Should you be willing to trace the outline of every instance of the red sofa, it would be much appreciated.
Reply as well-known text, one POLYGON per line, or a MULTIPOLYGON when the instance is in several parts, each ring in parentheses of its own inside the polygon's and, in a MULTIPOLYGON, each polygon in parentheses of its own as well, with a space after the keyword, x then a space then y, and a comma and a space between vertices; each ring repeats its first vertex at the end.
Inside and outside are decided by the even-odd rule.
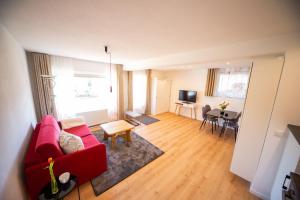
POLYGON ((57 122, 53 116, 47 114, 36 127, 32 135, 27 153, 26 154, 24 163, 25 171, 25 176, 26 186, 31 199, 37 199, 38 195, 41 190, 50 180, 49 170, 44 168, 48 166, 47 160, 50 156, 55 160, 54 169, 54 174, 57 176, 67 171, 76 176, 77 176, 79 184, 83 184, 107 170, 106 150, 105 145, 99 142, 86 125, 79 126, 68 129, 65 129, 65 131, 81 137, 85 148, 76 152, 69 154, 64 154, 59 145, 58 139, 61 128, 59 122, 57 122))

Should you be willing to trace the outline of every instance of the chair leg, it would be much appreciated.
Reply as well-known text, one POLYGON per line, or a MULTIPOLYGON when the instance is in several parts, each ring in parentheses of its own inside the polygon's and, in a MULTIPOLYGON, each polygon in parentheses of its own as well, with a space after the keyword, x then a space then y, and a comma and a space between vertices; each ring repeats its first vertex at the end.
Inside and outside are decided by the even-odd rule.
POLYGON ((207 120, 205 120, 204 123, 204 127, 205 127, 207 120))
POLYGON ((212 128, 212 133, 213 135, 214 124, 213 120, 212 122, 211 120, 212 128))
POLYGON ((223 126, 219 136, 220 138, 222 134, 225 134, 227 124, 226 120, 223 124, 223 126))
POLYGON ((223 132, 224 132, 223 127, 222 130, 220 132, 219 137, 221 137, 223 132))
POLYGON ((204 119, 201 124, 200 128, 199 128, 200 130, 205 123, 206 119, 204 119))

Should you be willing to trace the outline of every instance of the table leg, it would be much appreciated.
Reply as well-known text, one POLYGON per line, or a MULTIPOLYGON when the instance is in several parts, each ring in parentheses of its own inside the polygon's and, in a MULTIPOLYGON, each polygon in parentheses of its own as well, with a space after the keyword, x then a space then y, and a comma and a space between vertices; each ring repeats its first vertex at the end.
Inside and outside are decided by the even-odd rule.
POLYGON ((130 142, 131 144, 132 139, 131 141, 131 134, 130 136, 131 130, 127 130, 129 131, 126 131, 126 142, 128 147, 130 142))
POLYGON ((106 132, 104 132, 104 140, 107 140, 108 138, 108 136, 106 132))
POLYGON ((127 132, 126 130, 126 138, 127 142, 131 142, 131 133, 130 135, 131 131, 132 130, 128 130, 127 132))
POLYGON ((191 119, 193 119, 192 115, 193 111, 192 107, 191 109, 191 119))
POLYGON ((116 136, 114 134, 111 138, 111 145, 113 149, 115 145, 116 136))
POLYGON ((196 108, 194 108, 194 111, 195 119, 197 119, 196 116, 196 108))

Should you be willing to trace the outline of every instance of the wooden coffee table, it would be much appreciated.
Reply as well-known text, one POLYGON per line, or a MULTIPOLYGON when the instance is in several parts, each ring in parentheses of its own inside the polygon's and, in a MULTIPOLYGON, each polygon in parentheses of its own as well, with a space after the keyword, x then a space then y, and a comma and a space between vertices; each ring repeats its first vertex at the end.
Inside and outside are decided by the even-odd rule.
POLYGON ((124 120, 117 120, 119 121, 115 121, 107 123, 100 125, 101 127, 104 131, 104 140, 107 140, 110 136, 111 138, 112 149, 114 147, 115 143, 117 137, 123 137, 126 141, 128 146, 131 141, 131 138, 130 133, 131 131, 134 127, 136 127, 129 123, 124 120))

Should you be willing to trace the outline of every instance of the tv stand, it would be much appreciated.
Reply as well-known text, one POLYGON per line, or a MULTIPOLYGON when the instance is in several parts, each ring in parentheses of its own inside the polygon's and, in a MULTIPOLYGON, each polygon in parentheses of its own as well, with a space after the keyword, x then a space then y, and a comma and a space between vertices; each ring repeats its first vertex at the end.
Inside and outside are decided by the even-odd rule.
POLYGON ((182 107, 190 109, 191 119, 193 119, 193 111, 194 113, 194 119, 196 119, 196 103, 190 102, 178 101, 180 102, 175 102, 176 106, 175 109, 175 113, 179 115, 180 115, 180 112, 182 107))

